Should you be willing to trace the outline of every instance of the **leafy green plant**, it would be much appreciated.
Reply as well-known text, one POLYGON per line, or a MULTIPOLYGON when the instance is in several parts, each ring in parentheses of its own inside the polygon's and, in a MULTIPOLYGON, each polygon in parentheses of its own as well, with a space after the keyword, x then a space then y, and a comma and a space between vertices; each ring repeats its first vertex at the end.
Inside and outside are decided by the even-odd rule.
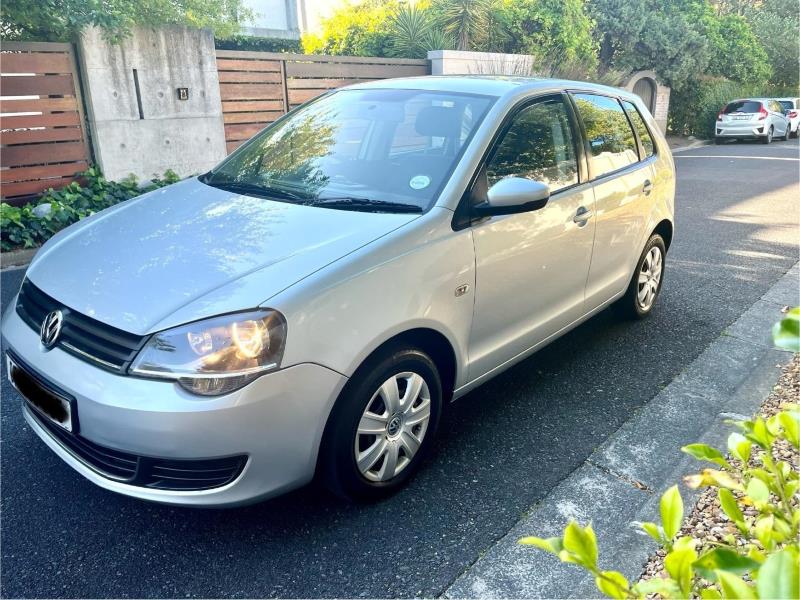
POLYGON ((772 333, 774 342, 776 346, 794 352, 800 352, 800 307, 796 307, 788 311, 784 319, 774 325, 772 333))
POLYGON ((800 409, 795 405, 786 405, 782 411, 767 419, 762 417, 733 423, 740 431, 731 433, 728 439, 729 459, 719 450, 704 444, 691 444, 681 449, 696 459, 716 465, 686 479, 686 484, 691 488, 717 487, 721 508, 737 529, 739 538, 729 533, 722 542, 703 547, 692 537, 679 535, 684 515, 684 505, 677 485, 664 492, 660 502, 661 525, 652 522, 640 523, 641 529, 666 549, 664 565, 668 577, 648 579, 632 584, 619 572, 599 568, 596 536, 590 524, 584 527, 573 521, 566 526, 562 537, 547 538, 527 537, 520 540, 521 544, 534 546, 554 554, 563 562, 577 564, 592 573, 599 591, 611 598, 644 598, 655 593, 666 598, 749 598, 776 599, 800 597, 800 544, 797 539, 800 526, 800 477, 788 462, 774 459, 774 451, 779 444, 788 444, 800 450, 800 409), (755 507, 756 516, 746 516, 743 507, 755 507))
POLYGON ((215 39, 215 49, 226 50, 259 51, 268 52, 291 53, 302 53, 303 49, 300 40, 257 36, 245 35, 236 35, 223 39, 215 39))
POLYGON ((0 202, 0 250, 5 251, 38 246, 65 227, 99 211, 149 191, 177 182, 180 178, 169 169, 162 178, 157 178, 145 187, 140 188, 132 176, 120 182, 112 182, 105 179, 95 166, 82 173, 80 182, 73 182, 58 190, 50 189, 35 203, 30 203, 21 207, 12 206, 4 202, 0 202))

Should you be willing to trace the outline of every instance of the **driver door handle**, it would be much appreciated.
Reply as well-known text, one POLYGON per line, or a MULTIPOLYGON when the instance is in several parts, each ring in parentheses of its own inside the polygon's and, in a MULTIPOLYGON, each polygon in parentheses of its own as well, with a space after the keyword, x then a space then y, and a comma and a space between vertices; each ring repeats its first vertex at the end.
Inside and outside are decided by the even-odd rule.
POLYGON ((580 226, 584 226, 587 222, 593 215, 592 211, 583 206, 582 206, 577 209, 576 213, 572 221, 580 226))

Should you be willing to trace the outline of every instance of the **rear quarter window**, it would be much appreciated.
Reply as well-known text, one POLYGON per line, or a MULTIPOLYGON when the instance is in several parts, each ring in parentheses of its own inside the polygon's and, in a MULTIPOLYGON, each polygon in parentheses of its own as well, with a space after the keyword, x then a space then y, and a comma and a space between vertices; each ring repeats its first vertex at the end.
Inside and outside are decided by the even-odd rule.
POLYGON ((630 119, 638 135, 644 150, 645 154, 643 158, 652 157, 655 151, 653 139, 647 126, 638 110, 633 103, 623 100, 622 104, 630 119))

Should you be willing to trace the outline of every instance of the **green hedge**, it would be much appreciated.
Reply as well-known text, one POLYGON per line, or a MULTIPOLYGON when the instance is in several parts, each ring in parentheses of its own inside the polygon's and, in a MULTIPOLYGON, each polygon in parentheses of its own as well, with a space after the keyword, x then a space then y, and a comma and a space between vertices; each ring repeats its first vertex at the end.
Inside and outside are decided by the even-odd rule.
POLYGON ((678 135, 691 135, 701 138, 709 139, 714 137, 714 128, 717 114, 723 106, 732 100, 747 97, 771 97, 798 96, 798 91, 780 87, 746 84, 740 83, 721 78, 703 78, 687 84, 678 91, 673 90, 670 100, 669 115, 669 132, 678 135))
POLYGON ((97 168, 93 167, 82 174, 82 184, 74 182, 59 190, 49 190, 36 202, 20 207, 15 207, 0 201, 0 250, 7 251, 38 246, 65 227, 99 211, 149 191, 177 182, 180 178, 169 169, 162 178, 153 180, 148 186, 140 188, 132 176, 120 182, 110 182, 105 179, 97 168), (49 204, 49 210, 36 209, 49 204))
POLYGON ((215 39, 215 48, 222 50, 235 50, 254 51, 273 52, 296 53, 303 53, 302 45, 300 40, 239 35, 226 39, 215 39))

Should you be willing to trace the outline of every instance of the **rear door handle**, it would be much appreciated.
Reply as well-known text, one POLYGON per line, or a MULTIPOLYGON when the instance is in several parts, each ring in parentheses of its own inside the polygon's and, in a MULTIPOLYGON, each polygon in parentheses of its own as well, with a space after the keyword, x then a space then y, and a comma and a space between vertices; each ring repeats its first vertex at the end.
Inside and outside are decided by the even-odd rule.
POLYGON ((644 195, 648 195, 652 192, 653 186, 652 182, 650 180, 646 180, 643 185, 642 191, 644 195))
POLYGON ((572 221, 582 227, 593 215, 592 211, 583 206, 582 206, 577 209, 576 213, 572 221))

